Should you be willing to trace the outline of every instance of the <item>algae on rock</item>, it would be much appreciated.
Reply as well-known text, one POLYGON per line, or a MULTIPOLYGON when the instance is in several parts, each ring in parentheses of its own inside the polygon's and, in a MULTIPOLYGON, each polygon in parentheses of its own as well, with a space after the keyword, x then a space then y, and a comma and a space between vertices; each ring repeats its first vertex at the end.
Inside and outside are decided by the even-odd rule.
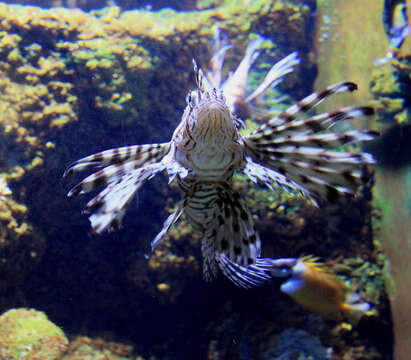
POLYGON ((11 309, 0 316, 0 359, 31 360, 38 360, 42 359, 52 360, 59 359, 67 347, 68 341, 62 330, 51 322, 44 313, 35 310, 23 309, 11 309))

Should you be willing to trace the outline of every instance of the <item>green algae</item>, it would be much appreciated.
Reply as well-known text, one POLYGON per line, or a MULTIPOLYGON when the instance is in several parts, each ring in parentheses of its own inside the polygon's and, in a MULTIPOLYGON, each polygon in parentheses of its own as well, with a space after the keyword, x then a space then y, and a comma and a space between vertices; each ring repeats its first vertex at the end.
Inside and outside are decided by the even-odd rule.
POLYGON ((392 61, 392 66, 386 66, 381 69, 376 69, 373 74, 370 88, 374 98, 372 102, 378 113, 375 122, 375 126, 382 130, 394 125, 398 125, 402 126, 411 124, 411 114, 407 104, 410 102, 409 88, 411 81, 409 74, 411 73, 411 53, 407 52, 392 61))
POLYGON ((0 357, 4 359, 29 360, 34 359, 43 360, 49 360, 58 359, 67 347, 68 342, 62 330, 51 322, 44 313, 38 311, 25 309, 12 309, 3 314, 0 318, 0 357))

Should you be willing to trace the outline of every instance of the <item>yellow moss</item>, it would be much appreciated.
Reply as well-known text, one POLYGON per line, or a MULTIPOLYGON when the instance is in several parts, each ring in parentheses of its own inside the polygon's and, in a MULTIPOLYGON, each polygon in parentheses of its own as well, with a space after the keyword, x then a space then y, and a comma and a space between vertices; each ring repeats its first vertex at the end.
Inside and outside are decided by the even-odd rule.
POLYGON ((11 179, 18 179, 22 177, 24 175, 25 171, 23 167, 19 166, 14 166, 16 167, 13 167, 9 175, 11 179))
POLYGON ((51 124, 52 127, 62 128, 65 125, 70 122, 70 117, 66 115, 62 115, 52 121, 51 124))
POLYGON ((47 141, 46 146, 46 148, 51 149, 55 148, 56 147, 55 143, 51 142, 52 141, 47 141))
POLYGON ((57 103, 53 101, 51 104, 44 107, 43 112, 44 115, 54 115, 69 114, 73 111, 68 103, 57 103))
POLYGON ((22 58, 19 50, 17 49, 19 48, 15 48, 8 54, 7 59, 10 62, 17 62, 22 60, 22 58))
POLYGON ((33 310, 23 309, 12 309, 3 314, 0 318, 0 340, 1 358, 13 360, 14 359, 39 359, 45 359, 54 360, 59 358, 63 354, 67 347, 68 341, 62 330, 53 324, 44 313, 33 310))
POLYGON ((27 208, 25 205, 21 204, 18 203, 12 200, 8 202, 10 203, 9 204, 10 208, 13 212, 19 213, 23 213, 22 214, 26 213, 28 209, 27 208))
POLYGON ((42 165, 44 161, 43 159, 37 156, 35 157, 34 157, 30 164, 26 166, 27 171, 28 170, 31 170, 36 167, 42 165))
POLYGON ((373 105, 374 103, 376 109, 380 111, 383 111, 388 114, 396 113, 401 110, 403 109, 404 103, 404 99, 400 98, 393 98, 381 96, 380 98, 379 96, 378 102, 373 102, 373 105))
POLYGON ((107 59, 103 59, 99 62, 99 66, 102 68, 106 68, 107 69, 111 68, 113 64, 112 61, 111 61, 107 59))
POLYGON ((17 44, 21 41, 21 37, 19 35, 13 34, 9 34, 3 31, 1 31, 0 34, 1 39, 0 40, 0 48, 3 49, 3 48, 14 49, 19 45, 17 44))
POLYGON ((158 285, 157 283, 157 288, 160 292, 164 292, 166 293, 170 291, 170 285, 165 283, 159 283, 158 285))
POLYGON ((11 212, 7 210, 3 209, 1 209, 0 212, 0 220, 5 221, 9 221, 11 218, 11 212))
POLYGON ((34 84, 38 84, 40 82, 40 78, 36 75, 32 75, 30 74, 25 76, 25 80, 29 83, 34 84))
POLYGON ((37 145, 38 144, 38 140, 37 137, 33 136, 30 136, 28 135, 24 137, 24 139, 29 145, 33 147, 37 145))
POLYGON ((150 269, 155 270, 159 268, 160 267, 160 263, 153 258, 152 257, 149 261, 148 265, 150 269))
POLYGON ((24 222, 20 225, 20 226, 14 229, 15 233, 19 235, 22 235, 28 232, 29 228, 28 224, 24 222))
POLYGON ((11 215, 8 217, 10 218, 4 219, 8 221, 7 228, 11 230, 14 230, 18 225, 15 219, 11 217, 11 215))
POLYGON ((23 75, 26 74, 40 76, 40 77, 46 75, 51 77, 56 75, 65 68, 64 63, 53 57, 46 57, 48 58, 41 57, 38 62, 38 66, 37 68, 29 64, 26 64, 18 68, 17 71, 18 73, 23 75))
POLYGON ((408 109, 404 109, 404 110, 395 115, 394 117, 397 123, 401 125, 405 125, 410 123, 410 115, 408 109))
POLYGON ((90 69, 91 70, 95 70, 99 65, 99 60, 93 58, 93 59, 88 60, 86 63, 86 67, 90 69))

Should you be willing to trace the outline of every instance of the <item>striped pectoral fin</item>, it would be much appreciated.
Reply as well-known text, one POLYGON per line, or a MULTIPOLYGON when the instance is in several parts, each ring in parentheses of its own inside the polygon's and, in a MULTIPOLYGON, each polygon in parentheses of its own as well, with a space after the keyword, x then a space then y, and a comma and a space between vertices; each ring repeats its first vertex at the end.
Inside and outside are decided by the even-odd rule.
POLYGON ((292 120, 285 122, 280 118, 276 117, 261 126, 251 133, 245 136, 246 139, 250 141, 263 144, 272 142, 274 140, 281 141, 278 139, 290 139, 295 136, 310 135, 326 131, 336 123, 340 121, 374 115, 374 109, 366 106, 364 107, 347 107, 334 111, 324 113, 304 119, 300 119, 292 118, 292 120))
POLYGON ((132 181, 127 181, 123 180, 106 188, 88 203, 85 209, 84 213, 90 213, 89 219, 90 221, 93 233, 99 234, 108 229, 116 230, 120 228, 122 219, 128 206, 134 195, 138 189, 138 185, 132 181))
MULTIPOLYGON (((276 125, 270 122, 264 125, 245 138, 246 148, 253 162, 268 168, 279 175, 275 177, 271 172, 270 177, 282 185, 285 177, 285 184, 297 189, 314 201, 321 199, 336 201, 341 193, 353 195, 360 184, 366 181, 368 177, 363 172, 364 164, 373 163, 374 159, 370 154, 364 153, 338 152, 333 150, 351 143, 371 140, 378 136, 378 133, 371 131, 360 131, 356 130, 338 133, 325 131, 337 121, 372 115, 374 109, 367 107, 348 107, 332 112, 318 115, 302 120, 295 119, 296 109, 290 111, 289 121, 283 121, 276 125)), ((321 99, 345 88, 349 88, 349 83, 341 83, 329 88, 327 95, 316 96, 321 99)), ((314 103, 312 99, 306 103, 314 103)), ((254 169, 250 164, 249 168, 254 169)))
POLYGON ((346 107, 338 110, 317 115, 306 119, 298 120, 298 118, 323 101, 334 94, 349 91, 353 91, 357 89, 357 85, 350 82, 341 82, 330 86, 321 91, 313 93, 273 118, 246 136, 246 138, 252 141, 267 141, 271 140, 275 137, 281 136, 283 137, 306 134, 313 134, 325 130, 338 121, 373 115, 375 111, 370 107, 346 107))
POLYGON ((115 181, 109 183, 107 187, 91 200, 87 204, 84 212, 90 214, 89 218, 94 233, 100 233, 107 229, 117 229, 121 226, 121 221, 126 211, 128 206, 138 189, 143 185, 145 181, 149 179, 157 173, 165 169, 164 164, 156 163, 132 171, 120 177, 115 181))
POLYGON ((102 167, 110 165, 116 165, 123 164, 132 160, 137 168, 146 164, 159 161, 170 149, 170 143, 162 143, 160 144, 152 144, 128 146, 111 149, 88 156, 73 162, 66 170, 63 176, 66 176, 72 173, 94 168, 102 167))
POLYGON ((322 90, 311 94, 298 102, 268 122, 272 125, 278 125, 286 123, 295 120, 299 114, 303 114, 319 104, 326 99, 331 96, 338 93, 343 92, 351 92, 357 89, 357 85, 351 82, 341 82, 329 86, 322 90))
POLYGON ((138 164, 134 161, 129 161, 123 164, 117 164, 108 166, 90 175, 83 180, 72 188, 68 193, 69 197, 75 196, 86 193, 98 188, 114 182, 118 181, 127 174, 138 168, 138 164))
POLYGON ((259 157, 257 162, 267 167, 279 175, 275 178, 280 185, 287 185, 300 191, 314 201, 321 199, 327 200, 331 202, 336 202, 341 194, 354 195, 358 187, 363 183, 367 183, 370 178, 365 169, 365 165, 374 161, 371 155, 366 153, 356 153, 344 152, 324 151, 320 149, 306 148, 301 148, 297 150, 294 149, 280 155, 274 152, 259 157), (278 176, 282 177, 278 182, 278 176))

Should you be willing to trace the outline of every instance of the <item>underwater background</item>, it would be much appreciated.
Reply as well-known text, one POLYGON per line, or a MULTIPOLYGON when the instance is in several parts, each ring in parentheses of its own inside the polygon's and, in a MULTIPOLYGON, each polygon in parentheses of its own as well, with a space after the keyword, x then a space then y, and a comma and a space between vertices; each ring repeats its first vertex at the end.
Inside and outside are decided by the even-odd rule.
MULTIPOLYGON (((411 352, 411 218, 411 127, 411 39, 407 37, 395 57, 380 66, 374 63, 385 56, 390 46, 383 19, 385 0, 253 0, 110 1, 84 0, 0 1, 0 315, 0 359, 129 359, 286 360, 408 359, 411 352), (128 210, 120 230, 93 236, 87 218, 80 213, 85 199, 68 200, 66 195, 74 179, 61 179, 65 168, 73 161, 91 153, 120 146, 168 141, 182 116, 187 90, 195 88, 192 59, 203 65, 210 61, 210 43, 215 25, 225 32, 235 47, 227 53, 226 63, 229 70, 240 61, 251 36, 259 34, 269 40, 250 81, 261 79, 259 72, 295 50, 302 61, 280 86, 282 102, 274 105, 281 110, 314 91, 339 81, 354 81, 360 90, 320 105, 324 109, 348 105, 372 105, 377 114, 369 120, 359 119, 348 126, 380 131, 382 136, 365 147, 377 158, 372 184, 362 187, 360 196, 317 208, 300 196, 253 186, 239 175, 235 185, 246 197, 262 239, 264 256, 279 258, 315 254, 372 307, 356 326, 330 321, 303 309, 280 291, 281 279, 251 290, 240 289, 222 276, 209 284, 202 279, 200 240, 184 219, 170 231, 170 237, 152 254, 150 244, 180 195, 175 187, 167 185, 166 177, 155 178, 142 188, 128 210)), ((391 1, 393 7, 407 2, 391 1)))

